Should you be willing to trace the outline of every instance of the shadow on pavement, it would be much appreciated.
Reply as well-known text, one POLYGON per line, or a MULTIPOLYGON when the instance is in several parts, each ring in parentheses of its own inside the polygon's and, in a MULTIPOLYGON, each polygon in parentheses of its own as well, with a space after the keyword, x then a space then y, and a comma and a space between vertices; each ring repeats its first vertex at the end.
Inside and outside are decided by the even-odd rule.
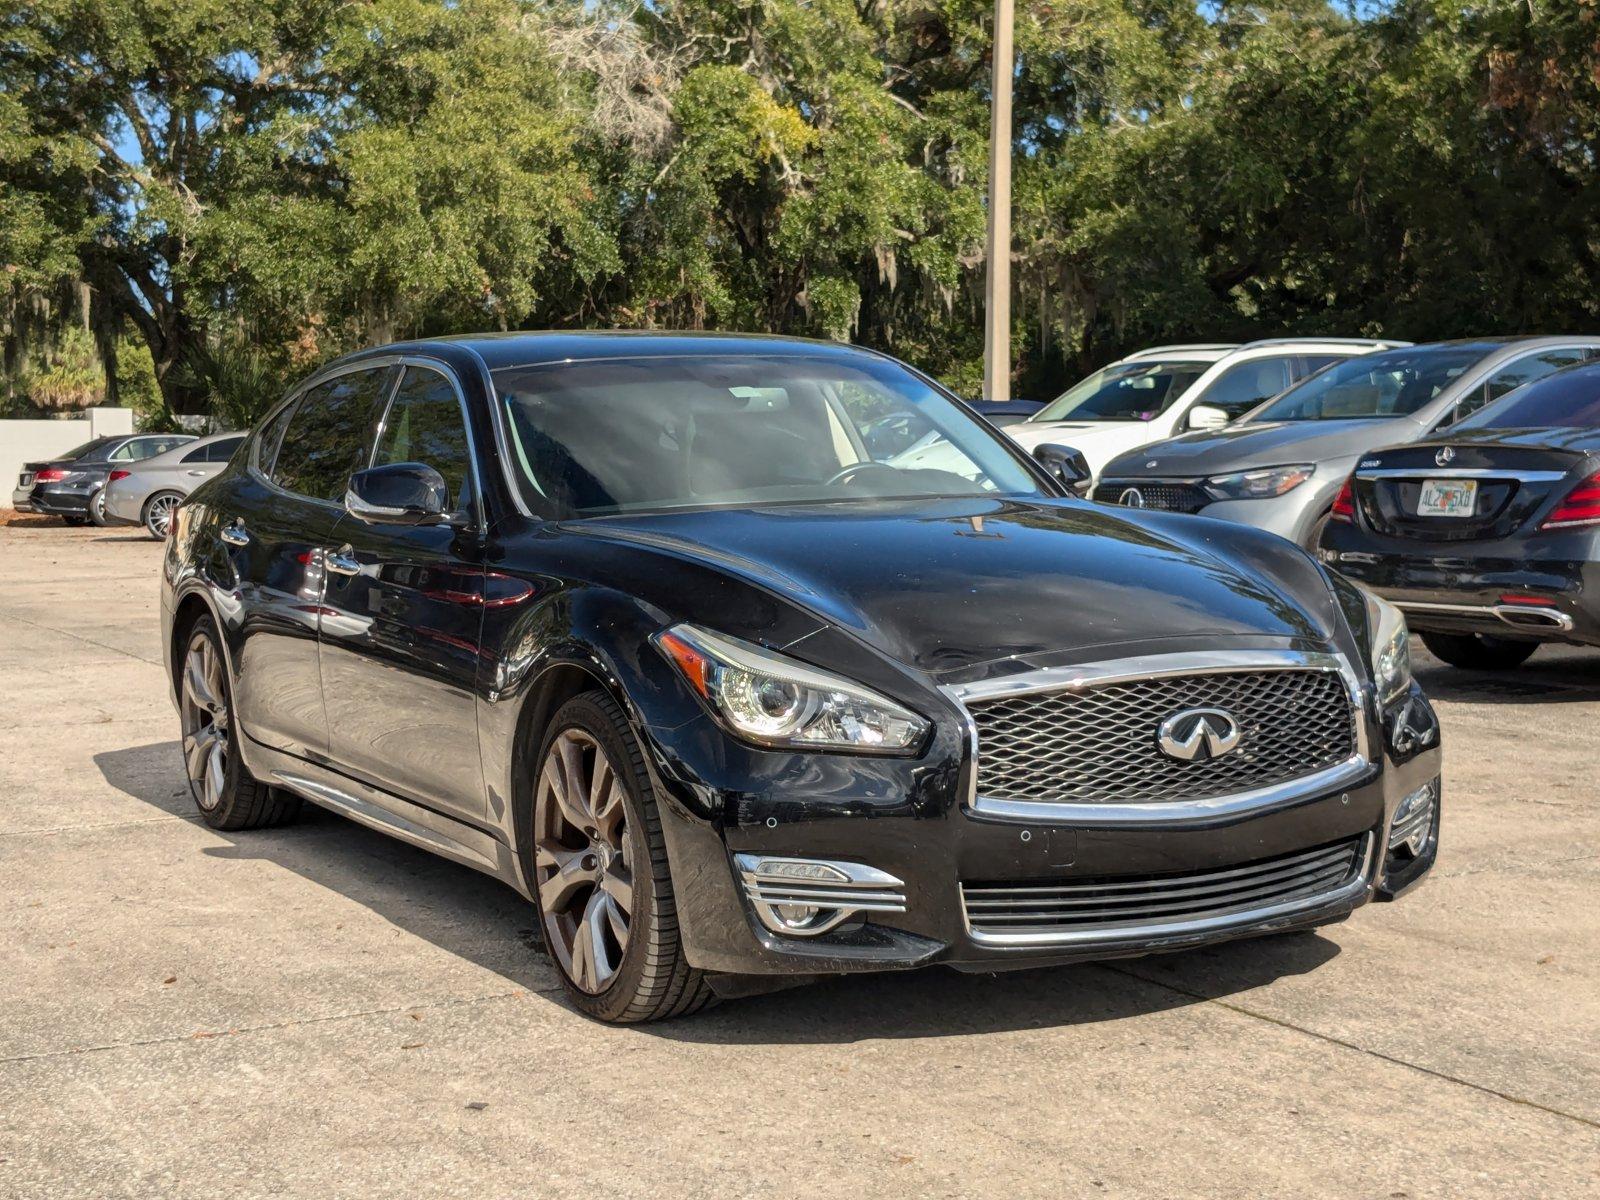
MULTIPOLYGON (((1260 987, 1278 978, 1311 972, 1339 954, 1339 946, 1314 932, 1231 943, 1159 958, 977 975, 937 967, 914 972, 843 977, 811 986, 733 1001, 692 1018, 641 1027, 641 1032, 673 1041, 731 1044, 844 1044, 869 1039, 925 1038, 1053 1026, 1087 1025, 1176 1008, 1260 987)), ((308 804, 298 822, 279 829, 237 833, 211 831, 229 845, 204 850, 208 855, 269 861, 363 906, 403 930, 527 989, 549 993, 559 982, 541 949, 532 907, 510 887, 308 804)), ((95 762, 108 784, 167 813, 192 815, 178 742, 169 741, 95 755, 95 762)))
MULTIPOLYGON (((205 849, 207 856, 268 861, 366 907, 391 924, 530 990, 549 991, 559 983, 541 950, 533 908, 512 889, 484 875, 381 834, 307 803, 297 821, 281 828, 242 832, 210 831, 228 844, 205 849)), ((183 771, 179 742, 168 741, 98 754, 94 760, 106 782, 166 813, 192 817, 196 812, 183 771)), ((308 945, 307 955, 316 955, 317 947, 308 945)))
POLYGON ((1523 666, 1507 671, 1479 671, 1455 669, 1444 664, 1413 643, 1413 666, 1416 677, 1431 699, 1466 704, 1501 704, 1590 703, 1600 701, 1600 653, 1587 647, 1543 646, 1523 666))

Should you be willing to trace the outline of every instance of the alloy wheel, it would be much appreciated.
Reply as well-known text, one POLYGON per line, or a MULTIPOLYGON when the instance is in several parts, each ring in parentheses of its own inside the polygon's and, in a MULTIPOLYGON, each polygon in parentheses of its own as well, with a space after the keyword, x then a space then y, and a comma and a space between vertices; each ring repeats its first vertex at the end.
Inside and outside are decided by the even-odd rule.
POLYGON ((573 984, 590 995, 604 992, 620 970, 628 943, 633 905, 633 882, 623 787, 606 752, 591 735, 575 727, 560 732, 548 748, 538 781, 535 799, 535 879, 547 946, 573 984))
POLYGON ((170 531, 172 517, 179 503, 179 497, 170 494, 159 495, 151 500, 147 508, 145 521, 148 532, 157 539, 165 539, 170 531))
POLYGON ((181 709, 185 764, 191 787, 201 808, 211 811, 220 803, 226 783, 227 761, 230 745, 230 723, 222 675, 222 664, 213 639, 198 632, 190 641, 183 670, 181 709))

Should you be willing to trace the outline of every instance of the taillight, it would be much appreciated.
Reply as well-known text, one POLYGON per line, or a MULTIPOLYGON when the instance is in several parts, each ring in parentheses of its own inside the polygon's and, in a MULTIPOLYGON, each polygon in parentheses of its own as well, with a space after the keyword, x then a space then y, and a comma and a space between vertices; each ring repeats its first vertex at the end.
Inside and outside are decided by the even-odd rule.
POLYGON ((1346 479, 1334 500, 1330 513, 1330 519, 1345 522, 1353 522, 1355 518, 1355 508, 1353 492, 1353 476, 1346 479))
POLYGON ((1541 525, 1540 529, 1551 529, 1600 524, 1600 473, 1596 473, 1578 484, 1557 506, 1541 525))
POLYGON ((35 483, 50 483, 59 482, 66 478, 67 473, 64 469, 54 468, 45 468, 37 473, 35 477, 35 483))
POLYGON ((111 471, 108 477, 108 482, 115 482, 128 477, 131 475, 131 471, 124 469, 116 469, 111 471))

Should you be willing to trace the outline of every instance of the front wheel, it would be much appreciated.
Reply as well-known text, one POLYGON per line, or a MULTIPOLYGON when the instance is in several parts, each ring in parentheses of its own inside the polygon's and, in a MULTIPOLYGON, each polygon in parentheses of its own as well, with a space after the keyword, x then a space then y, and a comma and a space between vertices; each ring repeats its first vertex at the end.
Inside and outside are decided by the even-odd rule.
POLYGON ((1483 670, 1504 670, 1518 667, 1536 651, 1540 643, 1533 641, 1500 638, 1489 635, 1463 635, 1432 632, 1420 632, 1420 636, 1427 649, 1436 657, 1457 668, 1483 670))
POLYGON ((609 695, 596 690, 571 699, 557 712, 544 737, 534 789, 532 832, 533 885, 545 943, 573 1005, 592 1017, 615 1023, 639 1023, 692 1013, 713 998, 702 974, 686 962, 657 804, 640 747, 621 709, 609 695))
POLYGON ((299 814, 300 798, 257 780, 245 767, 236 750, 237 735, 231 704, 231 693, 217 629, 209 617, 201 617, 190 630, 179 681, 182 746, 190 788, 205 824, 221 830, 254 829, 286 823, 299 814))

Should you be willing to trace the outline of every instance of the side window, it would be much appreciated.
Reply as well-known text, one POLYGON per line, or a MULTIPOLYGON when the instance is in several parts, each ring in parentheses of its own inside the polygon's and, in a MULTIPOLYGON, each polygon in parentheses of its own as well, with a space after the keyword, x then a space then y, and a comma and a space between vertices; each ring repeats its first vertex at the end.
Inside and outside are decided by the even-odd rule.
POLYGON ((462 410, 452 383, 436 371, 412 366, 405 369, 405 375, 392 400, 379 434, 372 460, 374 466, 416 461, 437 470, 449 487, 449 508, 460 509, 471 501, 470 449, 462 410))
POLYGON ((112 453, 107 456, 107 461, 115 461, 120 462, 133 460, 135 442, 129 441, 117 447, 112 453))
POLYGON ((1238 416, 1289 387, 1289 357, 1271 357, 1240 363, 1226 370, 1208 387, 1196 402, 1223 409, 1232 417, 1238 416))
POLYGON ((367 441, 377 403, 386 393, 397 371, 396 367, 344 373, 309 390, 295 407, 272 468, 271 478, 278 486, 301 495, 326 500, 342 498, 350 475, 357 468, 367 441))
POLYGON ((1518 387, 1562 368, 1585 361, 1587 349, 1579 347, 1551 350, 1517 359, 1494 374, 1481 386, 1462 398, 1441 423, 1441 427, 1454 424, 1518 387))
POLYGON ((255 466, 261 472, 271 478, 275 465, 275 461, 285 428, 297 407, 300 400, 296 399, 286 404, 261 430, 255 448, 255 466))
POLYGON ((205 461, 213 463, 225 463, 229 462, 243 441, 243 436, 221 439, 212 443, 206 448, 206 456, 205 461))
POLYGON ((211 447, 207 445, 190 451, 183 456, 180 461, 184 464, 199 463, 212 461, 209 457, 211 447))
POLYGON ((181 438, 137 438, 126 447, 132 460, 142 460, 165 452, 185 443, 181 438))

